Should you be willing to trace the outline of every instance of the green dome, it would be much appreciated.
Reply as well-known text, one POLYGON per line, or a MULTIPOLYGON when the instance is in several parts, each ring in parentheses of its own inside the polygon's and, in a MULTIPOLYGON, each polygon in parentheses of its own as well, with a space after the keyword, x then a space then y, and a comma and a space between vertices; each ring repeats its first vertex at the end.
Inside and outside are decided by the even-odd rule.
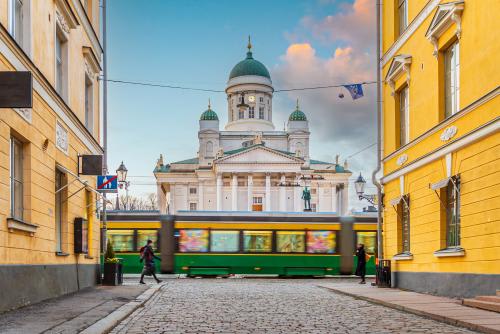
POLYGON ((200 118, 200 120, 219 120, 217 115, 215 111, 214 111, 209 107, 210 108, 203 112, 200 118))
POLYGON ((230 73, 229 78, 230 79, 241 76, 251 75, 262 76, 271 79, 268 71, 266 67, 260 62, 254 59, 251 51, 249 51, 246 58, 234 66, 230 73))
POLYGON ((299 108, 299 102, 297 98, 296 110, 290 114, 289 119, 289 121, 307 121, 307 117, 306 116, 299 108))

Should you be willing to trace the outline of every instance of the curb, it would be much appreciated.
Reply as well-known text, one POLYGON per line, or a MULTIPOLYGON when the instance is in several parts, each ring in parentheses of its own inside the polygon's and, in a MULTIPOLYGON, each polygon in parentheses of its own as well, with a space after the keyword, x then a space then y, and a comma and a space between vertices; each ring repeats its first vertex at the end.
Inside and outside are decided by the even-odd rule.
POLYGON ((462 320, 436 314, 411 308, 396 304, 365 296, 355 294, 335 289, 335 288, 318 285, 318 287, 333 291, 333 292, 369 302, 409 313, 424 317, 441 322, 451 325, 463 328, 488 334, 496 334, 500 333, 500 332, 496 330, 482 325, 474 324, 462 320))
POLYGON ((141 294, 134 300, 127 303, 121 306, 117 309, 112 312, 92 325, 80 332, 80 334, 99 334, 108 333, 119 323, 140 307, 142 307, 146 301, 150 299, 163 285, 155 285, 145 291, 141 294))

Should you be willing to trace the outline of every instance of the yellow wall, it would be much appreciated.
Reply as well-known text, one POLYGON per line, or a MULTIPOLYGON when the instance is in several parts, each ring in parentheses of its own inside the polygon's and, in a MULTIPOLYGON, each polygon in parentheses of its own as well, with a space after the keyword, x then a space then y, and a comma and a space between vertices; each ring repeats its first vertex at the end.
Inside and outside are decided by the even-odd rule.
MULTIPOLYGON (((462 18, 462 32, 460 38, 460 112, 446 120, 442 121, 442 95, 439 90, 443 84, 439 71, 440 59, 433 56, 433 44, 424 36, 437 9, 432 12, 394 54, 411 54, 409 93, 410 127, 410 143, 398 150, 396 142, 396 103, 389 84, 383 84, 383 108, 384 176, 386 180, 405 168, 402 194, 400 176, 384 183, 384 246, 385 258, 390 258, 399 253, 397 215, 389 201, 403 194, 410 194, 410 249, 414 259, 393 261, 393 270, 400 271, 484 273, 500 274, 500 133, 494 132, 478 140, 457 148, 451 154, 451 175, 460 174, 461 182, 461 245, 465 250, 465 256, 438 258, 432 253, 442 248, 440 240, 440 204, 437 195, 429 188, 430 184, 447 177, 445 155, 416 168, 411 167, 415 162, 462 138, 471 138, 472 133, 488 124, 499 124, 500 102, 498 95, 500 72, 497 65, 500 60, 500 43, 495 34, 489 32, 498 30, 498 23, 495 15, 500 9, 500 2, 493 0, 466 0, 462 18), (447 142, 439 139, 445 129, 452 126, 457 128, 457 134, 447 142), (400 166, 396 160, 405 154, 408 160, 400 166)), ((383 49, 386 53, 394 42, 394 30, 389 29, 394 20, 393 3, 385 0, 383 11, 383 49)), ((455 34, 456 24, 452 25, 438 40, 440 50, 457 38, 455 34)), ((410 1, 409 16, 411 21, 429 1, 410 1)), ((388 73, 391 58, 383 67, 383 78, 388 73)), ((396 80, 396 88, 404 83, 405 77, 396 80)))
MULTIPOLYGON (((83 189, 68 200, 66 220, 63 224, 63 251, 70 256, 56 256, 55 229, 55 175, 56 165, 60 165, 77 174, 77 154, 102 153, 99 143, 99 81, 94 76, 94 130, 92 134, 84 128, 84 88, 85 70, 83 48, 93 46, 82 24, 70 30, 68 44, 68 99, 65 104, 53 89, 55 68, 54 61, 55 1, 43 1, 31 0, 32 38, 32 50, 30 59, 24 55, 6 32, 8 26, 7 7, 7 0, 0 0, 0 23, 4 29, 0 29, 0 43, 10 51, 4 53, 0 52, 0 71, 13 71, 19 69, 19 63, 33 73, 34 81, 42 86, 33 91, 33 103, 31 124, 12 109, 0 109, 0 264, 74 264, 77 256, 80 264, 98 263, 99 245, 99 225, 95 215, 95 205, 86 208, 88 202, 96 201, 95 193, 87 194, 83 189), (24 220, 39 226, 33 235, 20 230, 7 231, 7 219, 10 215, 10 175, 9 142, 12 134, 24 142, 24 220), (89 222, 89 253, 93 258, 74 254, 73 222, 75 217, 86 217, 89 222), (60 122, 68 132, 69 148, 67 154, 56 147, 56 122, 60 122), (60 110, 58 114, 51 106, 54 102, 60 110), (45 151, 42 147, 46 138, 49 142, 45 151)), ((81 188, 81 184, 73 181, 74 177, 67 174, 67 179, 70 184, 67 193, 72 194, 81 188)), ((95 177, 84 177, 93 188, 95 185, 95 177)), ((92 50, 96 55, 100 55, 101 50, 92 50)), ((98 26, 99 22, 96 17, 93 22, 98 26)))

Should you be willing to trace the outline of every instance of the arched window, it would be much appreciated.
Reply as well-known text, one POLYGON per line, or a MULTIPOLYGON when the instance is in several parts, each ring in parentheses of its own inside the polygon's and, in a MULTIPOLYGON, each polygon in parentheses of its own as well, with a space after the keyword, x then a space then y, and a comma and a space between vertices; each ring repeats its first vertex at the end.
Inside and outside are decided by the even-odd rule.
POLYGON ((206 156, 213 156, 213 144, 210 140, 208 143, 207 141, 206 148, 206 156))

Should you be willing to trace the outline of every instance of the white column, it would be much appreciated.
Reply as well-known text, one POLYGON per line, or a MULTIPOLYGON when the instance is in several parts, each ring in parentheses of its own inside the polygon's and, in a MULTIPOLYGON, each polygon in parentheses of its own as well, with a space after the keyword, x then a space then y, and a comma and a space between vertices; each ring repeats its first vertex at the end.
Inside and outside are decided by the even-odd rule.
MULTIPOLYGON (((302 187, 300 186, 295 186, 294 189, 293 193, 294 193, 293 197, 294 209, 295 212, 302 212, 303 210, 303 208, 301 206, 302 201, 301 199, 301 195, 302 187)), ((301 175, 297 174, 295 180, 296 183, 300 185, 300 176, 301 175)))
POLYGON ((232 177, 232 200, 232 211, 236 211, 238 210, 237 206, 238 200, 237 196, 238 194, 238 186, 237 181, 238 183, 237 174, 233 174, 232 177))
POLYGON ((348 184, 344 184, 344 188, 342 190, 342 215, 346 215, 348 212, 348 184))
POLYGON ((271 211, 271 176, 268 172, 266 175, 265 188, 266 204, 265 211, 271 211))
POLYGON ((280 179, 280 183, 282 184, 279 188, 279 211, 286 211, 286 190, 285 183, 286 181, 285 174, 282 174, 280 179))
POLYGON ((198 210, 204 210, 204 192, 203 181, 201 180, 199 180, 198 187, 198 210))
POLYGON ((221 174, 217 174, 216 185, 216 203, 217 211, 222 211, 222 176, 221 174))
POLYGON ((166 203, 166 195, 164 191, 163 190, 161 183, 158 183, 157 186, 157 202, 160 213, 161 214, 166 214, 166 208, 167 210, 166 203))
POLYGON ((337 200, 336 185, 335 183, 331 183, 331 211, 333 212, 337 212, 337 214, 340 214, 337 209, 337 200))
POLYGON ((316 189, 317 189, 316 191, 317 197, 316 212, 321 212, 322 207, 321 209, 320 205, 321 201, 320 182, 317 182, 316 189))
POLYGON ((171 184, 170 187, 170 198, 169 213, 171 214, 175 214, 175 205, 176 207, 175 200, 175 184, 171 184))
POLYGON ((253 178, 252 174, 249 174, 248 176, 247 189, 247 199, 248 197, 247 204, 247 209, 248 211, 252 211, 253 205, 253 178))

